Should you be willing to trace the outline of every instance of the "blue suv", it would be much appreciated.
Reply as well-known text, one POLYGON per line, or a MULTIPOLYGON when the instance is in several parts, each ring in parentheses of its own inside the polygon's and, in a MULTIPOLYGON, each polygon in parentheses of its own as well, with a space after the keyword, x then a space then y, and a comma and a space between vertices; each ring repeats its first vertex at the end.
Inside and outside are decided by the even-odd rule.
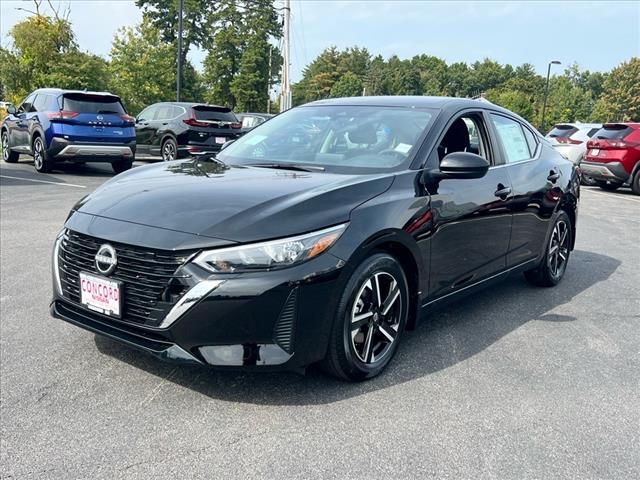
POLYGON ((131 168, 135 155, 135 118, 128 115, 119 97, 105 92, 95 92, 48 89, 37 89, 28 96, 17 109, 12 106, 8 108, 8 115, 0 126, 0 131, 4 162, 17 162, 20 154, 27 154, 33 156, 35 169, 39 172, 50 172, 56 162, 69 161, 78 163, 91 162, 111 162, 114 172, 119 173, 131 168))

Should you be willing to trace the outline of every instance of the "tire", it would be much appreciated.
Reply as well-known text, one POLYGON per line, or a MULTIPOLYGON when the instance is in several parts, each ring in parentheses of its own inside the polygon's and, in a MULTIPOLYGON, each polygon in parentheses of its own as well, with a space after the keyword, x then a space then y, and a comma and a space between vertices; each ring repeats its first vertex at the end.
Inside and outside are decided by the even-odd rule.
POLYGON ((177 142, 172 138, 170 137, 163 141, 161 149, 161 155, 163 161, 170 161, 174 160, 178 158, 177 149, 177 142))
POLYGON ((19 153, 12 151, 9 146, 9 136, 6 130, 1 133, 1 141, 3 158, 4 162, 9 163, 16 163, 19 158, 19 153))
POLYGON ((631 183, 631 187, 634 194, 636 195, 640 195, 640 168, 638 168, 635 173, 635 174, 631 183))
POLYGON ((132 168, 133 160, 131 159, 125 159, 115 162, 112 163, 112 167, 115 173, 118 174, 128 170, 132 168))
POLYGON ((561 211, 555 220, 550 237, 545 246, 544 255, 540 265, 534 269, 523 272, 528 282, 534 285, 544 287, 552 287, 560 283, 564 275, 569 259, 573 232, 570 219, 566 212, 561 211))
POLYGON ((351 275, 338 304, 332 327, 327 354, 321 365, 326 372, 341 379, 349 381, 360 381, 374 377, 381 373, 394 356, 406 325, 409 309, 409 292, 406 277, 400 264, 395 258, 385 253, 376 253, 364 260, 351 275), (380 295, 376 294, 379 287, 380 295), (387 313, 382 313, 386 307, 387 313), (381 303, 379 297, 383 298, 381 303))
POLYGON ((596 183, 602 190, 609 191, 615 191, 622 186, 622 183, 597 180, 596 183))
POLYGON ((34 161, 34 167, 37 172, 42 173, 48 173, 52 170, 53 166, 53 162, 50 158, 48 153, 47 153, 45 144, 43 140, 40 136, 36 136, 33 140, 32 145, 32 154, 34 161))

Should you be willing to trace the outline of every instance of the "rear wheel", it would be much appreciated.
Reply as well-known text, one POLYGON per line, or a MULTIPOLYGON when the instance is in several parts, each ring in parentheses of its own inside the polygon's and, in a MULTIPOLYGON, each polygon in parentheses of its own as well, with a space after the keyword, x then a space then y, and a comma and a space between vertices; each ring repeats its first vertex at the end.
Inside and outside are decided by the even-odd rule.
POLYGON ((632 190, 634 194, 639 195, 640 195, 640 168, 638 168, 633 178, 631 185, 632 190))
POLYGON ((52 170, 53 164, 47 153, 44 142, 40 136, 36 136, 33 141, 32 146, 32 153, 34 161, 34 166, 36 170, 41 173, 47 173, 52 170))
POLYGON ((18 161, 19 157, 19 153, 10 150, 9 141, 9 136, 7 131, 3 131, 1 137, 3 160, 8 163, 14 163, 18 161))
POLYGON ((162 143, 161 153, 163 161, 171 161, 177 159, 177 146, 176 141, 172 138, 168 138, 162 143))
POLYGON ((555 221, 552 232, 547 244, 544 257, 541 263, 537 268, 524 272, 525 279, 536 286, 551 287, 557 285, 563 277, 568 263, 570 253, 572 238, 572 229, 570 220, 566 212, 561 211, 555 221))
POLYGON ((622 182, 602 181, 596 181, 596 184, 602 189, 606 191, 615 191, 622 186, 622 182))
POLYGON ((322 365, 330 374, 349 381, 359 381, 374 377, 384 370, 397 350, 398 344, 406 324, 409 308, 409 297, 407 280, 401 266, 396 259, 387 254, 379 253, 368 258, 355 270, 348 282, 337 308, 327 353, 322 365))
POLYGON ((115 162, 112 163, 112 167, 115 173, 118 174, 128 170, 132 168, 133 160, 129 159, 125 159, 115 162))

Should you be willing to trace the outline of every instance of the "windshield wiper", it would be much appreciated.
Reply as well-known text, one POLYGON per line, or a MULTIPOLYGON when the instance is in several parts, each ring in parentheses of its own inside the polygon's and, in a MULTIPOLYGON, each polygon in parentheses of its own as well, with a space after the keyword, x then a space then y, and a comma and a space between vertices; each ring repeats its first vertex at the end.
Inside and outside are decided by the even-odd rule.
POLYGON ((289 163, 261 163, 259 164, 249 164, 248 166, 263 168, 270 168, 287 170, 311 172, 316 171, 325 171, 325 167, 310 165, 305 165, 289 163))

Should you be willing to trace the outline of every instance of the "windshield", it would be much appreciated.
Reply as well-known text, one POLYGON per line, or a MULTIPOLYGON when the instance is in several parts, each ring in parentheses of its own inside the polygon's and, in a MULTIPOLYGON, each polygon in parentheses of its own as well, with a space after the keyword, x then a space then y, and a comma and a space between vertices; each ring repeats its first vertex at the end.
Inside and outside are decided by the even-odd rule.
POLYGON ((362 170, 367 172, 384 171, 397 167, 407 162, 423 133, 435 115, 436 110, 395 107, 363 106, 309 106, 292 109, 257 127, 226 148, 217 156, 226 163, 243 165, 292 163, 299 165, 319 166, 339 170, 344 168, 362 170))

